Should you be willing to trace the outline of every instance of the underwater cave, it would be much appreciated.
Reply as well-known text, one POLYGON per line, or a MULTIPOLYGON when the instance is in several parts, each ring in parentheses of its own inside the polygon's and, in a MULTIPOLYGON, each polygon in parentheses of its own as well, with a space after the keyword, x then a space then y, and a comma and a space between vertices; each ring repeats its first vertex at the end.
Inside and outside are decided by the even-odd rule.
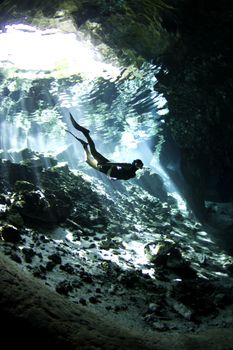
POLYGON ((10 348, 17 346, 26 349, 48 347, 64 350, 167 350, 174 346, 182 350, 231 350, 233 337, 233 77, 232 57, 233 1, 187 0, 54 0, 47 2, 39 0, 2 0, 0 4, 0 207, 0 297, 2 341, 10 348), (89 162, 89 147, 95 159, 89 162), (92 152, 91 137, 98 153, 92 152))

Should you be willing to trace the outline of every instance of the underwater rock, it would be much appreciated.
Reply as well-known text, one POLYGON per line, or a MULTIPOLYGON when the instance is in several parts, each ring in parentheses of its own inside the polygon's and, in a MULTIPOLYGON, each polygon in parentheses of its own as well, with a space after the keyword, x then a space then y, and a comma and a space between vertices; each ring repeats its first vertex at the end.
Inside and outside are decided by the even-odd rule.
POLYGON ((0 219, 4 219, 6 216, 7 209, 7 205, 5 204, 0 204, 0 219))
POLYGON ((3 193, 0 193, 0 204, 5 205, 5 204, 9 205, 10 204, 10 200, 9 196, 3 193))
POLYGON ((191 267, 189 262, 186 261, 182 255, 181 250, 177 246, 175 242, 169 239, 165 239, 157 242, 151 242, 144 246, 144 252, 148 259, 153 263, 160 269, 158 277, 162 278, 166 280, 164 273, 170 270, 170 271, 175 273, 180 276, 187 278, 194 278, 196 275, 196 271, 191 267))
POLYGON ((10 208, 11 212, 18 213, 24 220, 33 222, 38 222, 50 224, 55 224, 63 221, 69 216, 72 205, 70 197, 62 190, 58 191, 54 188, 53 195, 50 190, 44 192, 32 183, 28 181, 22 180, 18 180, 15 184, 15 192, 12 197, 12 204, 10 208))
POLYGON ((62 264, 60 265, 60 269, 68 273, 69 274, 74 274, 75 272, 75 270, 73 266, 69 263, 64 263, 66 264, 62 264))
POLYGON ((0 154, 0 158, 3 159, 10 161, 13 163, 18 163, 23 160, 26 159, 30 159, 36 156, 36 152, 33 151, 27 148, 24 149, 19 151, 8 150, 7 152, 5 151, 1 151, 0 154))
POLYGON ((21 236, 20 231, 14 226, 9 224, 5 224, 7 225, 3 225, 0 229, 0 232, 1 238, 5 241, 13 243, 17 243, 21 240, 21 236))
POLYGON ((11 161, 5 161, 1 164, 0 168, 1 172, 1 177, 5 179, 5 181, 11 185, 13 185, 18 181, 28 181, 33 183, 37 183, 37 174, 41 172, 42 168, 36 169, 32 169, 28 166, 10 162, 11 161))
POLYGON ((32 262, 32 258, 36 255, 35 251, 31 248, 27 247, 23 247, 22 252, 24 254, 25 260, 27 263, 31 263, 32 262))
POLYGON ((162 321, 156 321, 158 322, 153 322, 152 325, 152 327, 158 331, 164 331, 164 332, 169 330, 169 328, 166 324, 161 322, 162 321))
POLYGON ((41 156, 35 158, 27 159, 23 161, 19 162, 21 163, 19 164, 26 165, 31 168, 36 169, 46 169, 54 166, 57 165, 57 160, 56 160, 51 157, 46 157, 41 155, 41 156))
POLYGON ((152 262, 154 262, 160 265, 166 265, 168 255, 174 247, 175 246, 175 242, 171 240, 165 239, 167 240, 162 240, 155 242, 150 242, 144 246, 144 252, 148 259, 152 262))
POLYGON ((49 168, 49 167, 57 165, 58 161, 51 156, 45 156, 28 148, 18 151, 14 151, 8 150, 7 152, 3 152, 3 150, 0 154, 0 158, 3 159, 7 160, 15 164, 19 164, 23 166, 27 166, 31 168, 49 168))
POLYGON ((39 191, 29 191, 31 192, 26 191, 19 193, 15 193, 12 205, 12 207, 18 211, 22 216, 26 220, 48 223, 49 224, 53 224, 57 222, 56 218, 50 205, 46 198, 42 192, 38 190, 39 191))
POLYGON ((70 282, 66 280, 63 280, 58 283, 56 287, 56 291, 60 294, 67 295, 73 290, 73 288, 70 282))
POLYGON ((50 156, 45 156, 36 152, 32 151, 29 149, 25 149, 19 152, 5 152, 0 155, 5 160, 1 160, 0 167, 2 175, 2 178, 6 179, 7 182, 14 185, 16 181, 27 181, 37 185, 38 179, 43 170, 57 165, 58 164, 57 160, 50 156))
POLYGON ((194 310, 193 310, 189 307, 180 302, 177 302, 176 300, 169 298, 167 298, 166 301, 168 304, 170 306, 183 317, 188 320, 192 320, 191 319, 194 313, 194 310))
POLYGON ((11 259, 16 262, 18 263, 22 263, 22 259, 20 257, 16 252, 12 252, 10 255, 11 259))
POLYGON ((15 191, 20 192, 27 191, 31 191, 39 189, 35 186, 36 185, 28 181, 22 180, 18 180, 17 182, 16 180, 15 187, 15 191))
POLYGON ((184 260, 181 253, 178 249, 172 249, 169 253, 167 257, 166 266, 169 268, 173 269, 177 269, 183 267, 184 263, 184 260))
POLYGON ((39 265, 39 266, 34 267, 32 271, 34 277, 40 278, 45 280, 46 278, 46 269, 43 265, 39 265))
POLYGON ((62 259, 61 259, 60 255, 59 255, 56 253, 49 255, 48 258, 49 259, 56 264, 60 264, 62 263, 62 259))
POLYGON ((10 209, 7 213, 6 218, 7 221, 11 224, 17 227, 23 227, 24 225, 24 221, 22 217, 18 211, 14 209, 10 209))
POLYGON ((166 201, 168 196, 162 177, 159 174, 155 173, 150 173, 150 171, 146 171, 137 179, 132 181, 136 184, 137 184, 145 190, 150 194, 158 198, 163 201, 166 201))

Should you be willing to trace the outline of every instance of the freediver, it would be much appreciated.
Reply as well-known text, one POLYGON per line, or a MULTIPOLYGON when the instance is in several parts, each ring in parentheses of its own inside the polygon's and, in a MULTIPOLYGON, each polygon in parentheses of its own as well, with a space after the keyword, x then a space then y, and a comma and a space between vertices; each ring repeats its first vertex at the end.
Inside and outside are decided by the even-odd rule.
POLYGON ((128 180, 135 177, 138 170, 143 168, 143 162, 139 159, 134 160, 132 163, 123 163, 111 162, 96 150, 95 144, 90 135, 90 131, 84 127, 83 127, 76 122, 70 112, 70 117, 72 124, 74 128, 83 133, 88 142, 85 141, 77 137, 71 132, 69 130, 65 130, 68 132, 78 140, 82 145, 85 152, 85 162, 93 168, 107 175, 110 179, 121 180, 128 180))

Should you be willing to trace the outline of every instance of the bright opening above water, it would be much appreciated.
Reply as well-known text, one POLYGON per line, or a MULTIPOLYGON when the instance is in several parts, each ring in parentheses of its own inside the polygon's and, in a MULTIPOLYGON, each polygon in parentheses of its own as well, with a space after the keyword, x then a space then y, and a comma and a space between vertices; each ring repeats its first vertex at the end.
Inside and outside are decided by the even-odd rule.
POLYGON ((89 80, 99 76, 108 77, 115 77, 119 75, 120 70, 116 67, 103 61, 103 57, 97 49, 92 45, 90 41, 85 40, 85 43, 79 39, 77 33, 66 33, 55 28, 53 29, 39 30, 32 26, 21 24, 16 24, 12 25, 7 25, 4 32, 0 32, 0 68, 7 72, 8 77, 18 77, 31 79, 51 76, 56 77, 63 77, 78 74, 82 75, 89 80))

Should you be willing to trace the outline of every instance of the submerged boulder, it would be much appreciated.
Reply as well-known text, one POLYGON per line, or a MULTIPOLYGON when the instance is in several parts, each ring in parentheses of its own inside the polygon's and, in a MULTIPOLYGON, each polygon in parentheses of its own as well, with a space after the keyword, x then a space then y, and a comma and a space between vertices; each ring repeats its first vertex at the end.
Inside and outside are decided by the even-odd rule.
POLYGON ((8 224, 4 225, 0 228, 0 235, 3 240, 9 242, 13 243, 17 243, 21 240, 21 236, 20 232, 15 226, 8 224))
POLYGON ((151 172, 147 170, 143 172, 143 174, 138 179, 134 180, 135 183, 139 185, 150 194, 158 198, 163 201, 166 201, 168 196, 162 177, 159 174, 155 173, 151 173, 151 172))

